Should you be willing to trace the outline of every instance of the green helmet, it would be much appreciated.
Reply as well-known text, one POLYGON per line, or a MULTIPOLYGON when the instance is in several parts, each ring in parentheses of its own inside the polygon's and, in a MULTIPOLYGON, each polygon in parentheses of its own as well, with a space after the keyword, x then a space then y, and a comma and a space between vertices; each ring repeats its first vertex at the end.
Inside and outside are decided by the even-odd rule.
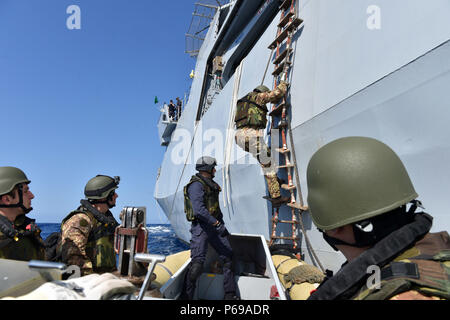
POLYGON ((120 181, 120 177, 116 176, 113 178, 108 176, 102 175, 97 175, 97 176, 89 180, 85 186, 84 193, 87 199, 93 200, 97 200, 107 198, 113 190, 117 189, 120 181))
POLYGON ((0 195, 6 194, 12 191, 17 184, 24 183, 29 184, 30 182, 23 171, 14 167, 6 167, 0 167, 0 195))
POLYGON ((310 159, 307 169, 308 203, 313 221, 319 229, 326 231, 357 222, 388 212, 405 204, 418 197, 407 172, 402 162, 395 152, 386 145, 375 139, 363 137, 346 137, 331 142, 319 149, 310 159))
POLYGON ((270 91, 270 89, 264 85, 259 85, 261 86, 257 86, 254 90, 256 92, 257 92, 261 93, 270 91))

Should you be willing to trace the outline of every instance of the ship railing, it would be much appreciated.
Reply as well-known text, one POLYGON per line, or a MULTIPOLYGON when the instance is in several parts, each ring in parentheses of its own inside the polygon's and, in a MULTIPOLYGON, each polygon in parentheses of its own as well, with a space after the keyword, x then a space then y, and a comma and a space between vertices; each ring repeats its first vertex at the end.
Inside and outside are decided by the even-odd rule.
POLYGON ((192 14, 192 19, 188 31, 185 35, 185 53, 188 53, 192 58, 197 56, 202 45, 206 35, 217 11, 223 8, 227 7, 235 1, 233 0, 202 0, 199 2, 195 3, 194 11, 192 14))

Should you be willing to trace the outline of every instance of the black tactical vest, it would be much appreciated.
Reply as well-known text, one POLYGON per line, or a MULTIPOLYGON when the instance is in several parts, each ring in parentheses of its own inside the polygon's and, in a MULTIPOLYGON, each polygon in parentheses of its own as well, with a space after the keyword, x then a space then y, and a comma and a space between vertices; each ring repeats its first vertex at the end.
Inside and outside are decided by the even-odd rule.
POLYGON ((203 185, 204 191, 204 202, 206 207, 211 215, 217 219, 221 218, 222 214, 220 209, 219 198, 219 194, 221 190, 220 186, 215 183, 211 180, 209 185, 206 180, 199 175, 194 175, 189 182, 184 188, 184 208, 186 215, 187 221, 193 221, 196 219, 192 204, 189 198, 188 193, 188 189, 190 185, 194 182, 199 182, 203 185))
POLYGON ((0 258, 24 261, 35 260, 45 260, 45 254, 44 243, 40 235, 41 231, 37 226, 34 219, 31 219, 23 215, 17 217, 13 225, 5 216, 0 216, 0 258))

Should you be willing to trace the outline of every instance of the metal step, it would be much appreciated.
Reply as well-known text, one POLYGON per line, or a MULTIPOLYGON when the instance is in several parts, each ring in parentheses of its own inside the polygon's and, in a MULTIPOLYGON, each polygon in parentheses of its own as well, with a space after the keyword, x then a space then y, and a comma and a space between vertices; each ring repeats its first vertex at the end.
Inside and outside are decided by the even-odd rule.
POLYGON ((282 154, 285 154, 290 152, 290 149, 286 148, 276 148, 276 151, 282 154))
POLYGON ((292 240, 299 240, 299 238, 297 237, 292 237, 276 236, 271 236, 271 239, 277 239, 292 240))
POLYGON ((309 209, 308 206, 302 206, 298 203, 296 202, 292 202, 294 203, 287 203, 286 205, 292 208, 298 209, 302 211, 307 211, 309 209))
POLYGON ((286 49, 281 53, 279 55, 273 62, 273 64, 277 65, 280 64, 287 55, 291 53, 293 49, 291 48, 287 48, 289 49, 286 49))
POLYGON ((277 223, 283 223, 292 224, 296 224, 300 223, 298 221, 286 220, 277 220, 273 219, 271 220, 277 223))
POLYGON ((290 18, 294 16, 294 12, 290 11, 282 18, 282 19, 278 25, 279 28, 283 28, 289 21, 290 18))
POLYGON ((272 73, 273 76, 277 76, 278 75, 283 71, 286 64, 290 66, 291 64, 291 62, 290 61, 286 61, 284 62, 277 67, 272 73))
POLYGON ((296 16, 285 28, 269 46, 270 47, 267 48, 272 49, 276 48, 277 44, 279 44, 283 42, 287 37, 290 31, 294 30, 297 27, 304 21, 296 16))
POLYGON ((288 163, 290 164, 280 165, 282 166, 277 166, 278 169, 285 168, 290 168, 294 167, 294 164, 292 164, 288 163))
POLYGON ((293 0, 285 0, 280 6, 279 8, 284 10, 288 8, 292 3, 293 0))
POLYGON ((287 190, 295 190, 296 188, 296 186, 294 185, 282 184, 281 187, 282 189, 287 190))
POLYGON ((273 109, 269 114, 269 115, 273 117, 273 116, 277 117, 275 116, 280 116, 282 112, 283 107, 287 106, 286 105, 285 103, 281 103, 280 105, 276 106, 277 107, 273 109))

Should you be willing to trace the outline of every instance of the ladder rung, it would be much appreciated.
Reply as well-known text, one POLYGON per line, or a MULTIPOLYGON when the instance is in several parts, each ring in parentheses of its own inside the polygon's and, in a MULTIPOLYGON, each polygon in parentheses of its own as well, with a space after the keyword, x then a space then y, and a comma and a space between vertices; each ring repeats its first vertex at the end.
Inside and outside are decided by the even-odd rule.
POLYGON ((289 32, 291 31, 300 25, 303 21, 303 20, 297 17, 292 20, 286 27, 277 37, 269 46, 269 49, 274 49, 277 45, 278 44, 284 41, 287 37, 289 32))
POLYGON ((291 65, 291 62, 289 61, 285 61, 285 62, 281 64, 276 68, 272 74, 274 76, 276 76, 280 74, 283 70, 285 66, 285 64, 291 65))
POLYGON ((283 27, 288 23, 290 18, 294 15, 294 12, 290 11, 287 14, 286 12, 285 18, 284 16, 278 25, 278 27, 282 28, 283 27))
POLYGON ((270 44, 269 49, 274 49, 277 45, 277 44, 282 42, 287 37, 289 30, 287 26, 277 37, 274 41, 270 44))
POLYGON ((273 62, 273 64, 277 65, 280 64, 280 63, 286 56, 292 52, 292 48, 288 48, 286 49, 277 57, 276 58, 273 62))
MULTIPOLYGON (((298 224, 298 221, 286 220, 276 220, 277 223, 283 223, 294 224, 298 224)), ((275 219, 272 219, 272 221, 275 221, 275 219)))
POLYGON ((301 25, 303 22, 303 20, 297 17, 294 17, 292 21, 288 27, 289 28, 294 29, 301 25))
POLYGON ((284 129, 288 127, 288 125, 287 121, 282 121, 284 120, 280 121, 277 127, 277 129, 284 129))
POLYGON ((280 9, 286 9, 291 5, 293 0, 286 0, 280 5, 280 9))
POLYGON ((271 116, 277 116, 281 115, 282 111, 282 110, 285 105, 286 104, 282 103, 275 108, 268 114, 271 116))
POLYGON ((286 190, 295 190, 296 188, 296 186, 294 185, 282 184, 281 187, 282 188, 286 190))
POLYGON ((294 164, 288 163, 290 164, 288 164, 277 166, 278 169, 285 168, 290 168, 294 167, 294 164))
POLYGON ((286 148, 277 148, 276 151, 283 154, 291 152, 290 151, 290 149, 286 148))
POLYGON ((302 206, 298 203, 296 202, 292 202, 294 203, 287 203, 286 205, 290 207, 304 211, 307 211, 308 209, 308 207, 306 206, 302 206))
POLYGON ((300 238, 296 237, 292 237, 276 236, 271 236, 271 239, 278 239, 293 240, 297 240, 300 238))

